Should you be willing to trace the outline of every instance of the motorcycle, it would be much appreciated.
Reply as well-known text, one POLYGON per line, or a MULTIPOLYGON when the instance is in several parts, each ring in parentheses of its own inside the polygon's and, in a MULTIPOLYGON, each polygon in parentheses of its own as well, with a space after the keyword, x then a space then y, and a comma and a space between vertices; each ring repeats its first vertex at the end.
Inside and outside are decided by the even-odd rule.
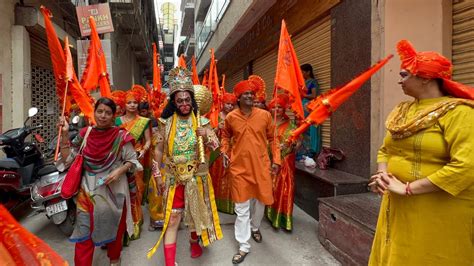
MULTIPOLYGON (((27 125, 28 120, 37 114, 38 109, 33 107, 28 110, 28 117, 24 122, 23 127, 8 130, 0 135, 0 144, 7 158, 0 159, 0 201, 7 209, 12 210, 19 206, 23 203, 27 201, 30 195, 30 188, 39 176, 47 175, 56 170, 53 166, 44 164, 43 156, 35 142, 25 140, 31 134, 37 129, 42 127, 42 125, 27 125)), ((43 138, 38 134, 33 134, 37 142, 44 142, 43 138)))
MULTIPOLYGON (((46 215, 66 236, 70 236, 74 229, 76 209, 76 205, 73 199, 63 199, 60 194, 62 185, 67 172, 63 172, 55 171, 47 175, 42 176, 32 185, 31 190, 32 208, 44 210, 46 211, 46 215)), ((69 131, 69 140, 74 139, 79 132, 78 123, 80 117, 76 116, 72 120, 69 131)), ((49 156, 54 156, 55 149, 57 141, 57 137, 52 140, 48 146, 48 151, 45 153, 49 156)))

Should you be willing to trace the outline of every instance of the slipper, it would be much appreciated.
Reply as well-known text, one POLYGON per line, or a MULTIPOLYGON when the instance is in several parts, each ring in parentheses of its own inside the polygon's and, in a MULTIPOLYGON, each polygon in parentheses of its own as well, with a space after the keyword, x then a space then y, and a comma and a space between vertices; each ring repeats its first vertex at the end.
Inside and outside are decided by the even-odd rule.
POLYGON ((234 255, 232 259, 232 263, 235 264, 239 264, 243 262, 248 253, 248 252, 239 251, 239 252, 234 255))
POLYGON ((256 231, 252 231, 251 234, 252 238, 258 243, 261 243, 263 239, 262 236, 261 232, 258 230, 256 231))

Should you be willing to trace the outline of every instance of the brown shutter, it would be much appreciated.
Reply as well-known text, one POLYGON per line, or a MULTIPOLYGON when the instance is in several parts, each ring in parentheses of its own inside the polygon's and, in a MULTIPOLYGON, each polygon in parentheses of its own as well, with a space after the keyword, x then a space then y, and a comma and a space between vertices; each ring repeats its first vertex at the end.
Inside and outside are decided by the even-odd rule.
POLYGON ((452 59, 454 67, 453 72, 453 79, 456 81, 473 86, 474 86, 474 1, 455 1, 453 3, 453 25, 452 48, 452 59))
POLYGON ((230 75, 226 75, 225 88, 227 92, 233 92, 233 88, 238 82, 243 80, 243 75, 244 77, 243 70, 244 69, 241 69, 236 72, 230 75))
MULTIPOLYGON (((315 76, 318 81, 321 91, 324 92, 328 91, 331 87, 331 30, 330 17, 326 17, 314 25, 304 31, 293 38, 293 42, 300 65, 307 63, 312 65, 315 76)), ((330 127, 330 117, 322 124, 322 145, 325 147, 330 147, 330 134, 331 136, 330 127)))
POLYGON ((276 72, 277 56, 277 48, 273 49, 269 52, 263 56, 255 60, 253 66, 253 74, 258 75, 265 81, 266 87, 266 96, 267 102, 271 100, 273 92, 274 81, 276 72))

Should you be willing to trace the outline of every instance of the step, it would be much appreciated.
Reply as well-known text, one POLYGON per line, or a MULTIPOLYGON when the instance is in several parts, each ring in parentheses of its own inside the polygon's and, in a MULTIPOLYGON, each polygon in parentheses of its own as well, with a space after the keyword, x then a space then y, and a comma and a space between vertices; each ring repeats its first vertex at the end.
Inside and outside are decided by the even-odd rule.
POLYGON ((368 179, 335 169, 321 170, 317 168, 308 168, 300 163, 296 163, 295 178, 295 203, 307 213, 317 220, 319 220, 319 207, 318 198, 327 197, 332 197, 340 195, 363 193, 367 192, 368 179))
POLYGON ((373 193, 364 193, 360 194, 346 195, 328 198, 321 198, 319 205, 319 239, 322 245, 339 261, 344 265, 367 265, 374 235, 380 206, 381 198, 373 193))

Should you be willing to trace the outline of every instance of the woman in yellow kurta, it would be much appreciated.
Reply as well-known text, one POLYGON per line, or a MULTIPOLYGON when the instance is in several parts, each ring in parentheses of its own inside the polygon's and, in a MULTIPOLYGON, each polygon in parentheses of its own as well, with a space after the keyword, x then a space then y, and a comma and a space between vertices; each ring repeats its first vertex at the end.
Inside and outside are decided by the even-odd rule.
POLYGON ((370 188, 383 196, 377 227, 370 258, 369 265, 474 265, 474 133, 474 90, 464 85, 451 80, 452 66, 448 60, 435 52, 423 52, 417 53, 408 41, 400 41, 397 47, 402 61, 400 83, 405 93, 415 98, 414 102, 404 102, 398 105, 389 116, 386 123, 388 132, 378 155, 378 171, 371 179, 370 188))
POLYGON ((135 149, 138 154, 138 160, 142 165, 144 170, 137 172, 132 176, 128 177, 129 181, 131 201, 131 206, 134 225, 134 232, 132 236, 130 236, 132 240, 140 238, 141 229, 141 225, 143 222, 143 215, 141 207, 146 189, 146 185, 151 175, 151 160, 152 160, 150 152, 151 144, 151 128, 149 124, 150 119, 138 115, 138 105, 141 101, 146 99, 146 91, 142 86, 134 85, 131 90, 127 91, 125 106, 125 115, 116 118, 116 125, 127 130, 134 139, 135 141, 135 149))

